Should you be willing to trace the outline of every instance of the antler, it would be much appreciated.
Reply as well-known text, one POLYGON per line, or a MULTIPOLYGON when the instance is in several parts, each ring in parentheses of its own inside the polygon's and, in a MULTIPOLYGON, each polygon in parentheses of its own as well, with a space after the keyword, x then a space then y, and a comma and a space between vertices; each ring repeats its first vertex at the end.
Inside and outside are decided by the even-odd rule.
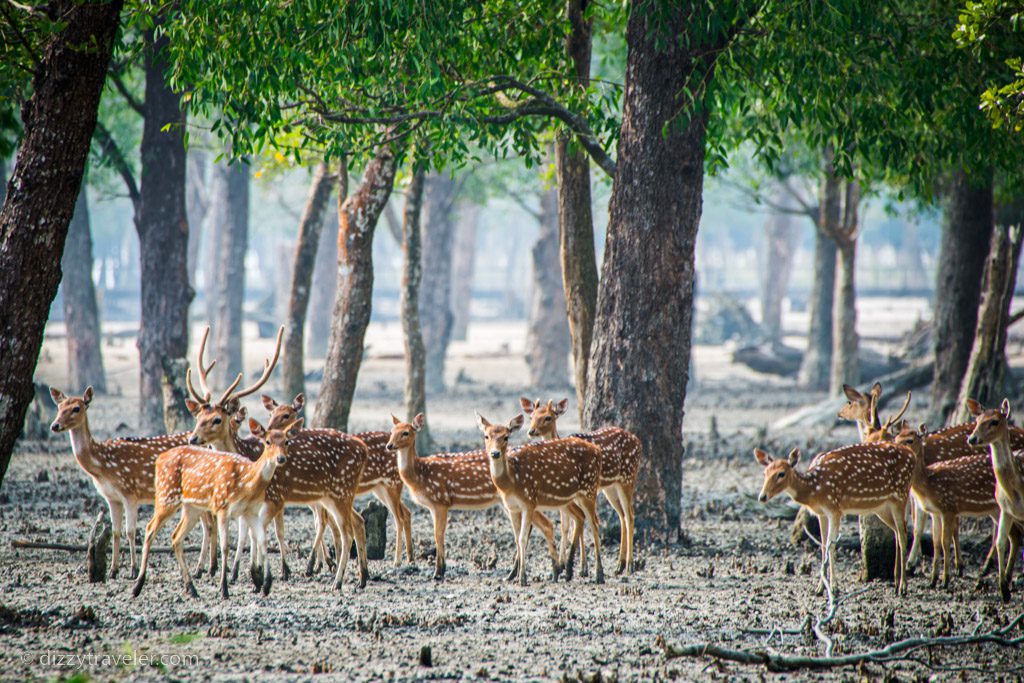
POLYGON ((210 329, 207 325, 202 338, 197 355, 197 363, 201 388, 203 389, 204 395, 200 395, 195 389, 191 380, 191 368, 187 369, 186 380, 187 387, 193 398, 201 403, 208 403, 211 396, 207 380, 207 373, 217 364, 215 359, 208 366, 204 367, 204 361, 205 349, 210 329))
POLYGON ((266 359, 263 373, 256 383, 237 392, 234 391, 242 379, 242 374, 239 374, 231 385, 224 393, 218 401, 218 405, 223 405, 227 400, 243 398, 256 392, 267 382, 279 358, 283 339, 284 326, 282 325, 279 329, 276 341, 275 351, 272 359, 266 359))
POLYGON ((887 420, 884 427, 887 430, 894 424, 901 419, 908 408, 911 400, 911 391, 908 391, 904 404, 898 413, 894 416, 890 416, 887 420))

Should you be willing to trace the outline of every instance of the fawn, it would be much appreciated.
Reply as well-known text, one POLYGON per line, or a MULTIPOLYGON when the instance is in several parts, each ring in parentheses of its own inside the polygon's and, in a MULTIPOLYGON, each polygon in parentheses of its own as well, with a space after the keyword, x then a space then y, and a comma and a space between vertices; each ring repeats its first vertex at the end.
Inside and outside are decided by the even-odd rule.
MULTIPOLYGON (((183 542, 198 520, 202 510, 216 514, 221 556, 227 557, 229 518, 244 517, 256 537, 257 553, 253 558, 252 571, 258 590, 269 595, 272 576, 267 558, 265 493, 277 469, 286 462, 292 436, 302 426, 300 420, 281 429, 265 434, 263 454, 254 462, 238 455, 194 446, 177 447, 161 454, 156 461, 155 485, 156 493, 154 515, 147 525, 139 576, 133 588, 133 597, 139 595, 145 583, 149 555, 155 536, 170 517, 181 507, 182 516, 171 537, 172 547, 182 574, 186 596, 199 597, 184 559, 183 542)), ((220 562, 220 587, 222 597, 228 598, 226 562, 220 562)), ((260 427, 252 419, 249 425, 255 434, 260 427)))
POLYGON ((783 492, 788 493, 795 502, 808 508, 817 515, 821 529, 822 568, 828 563, 829 584, 834 590, 834 546, 838 536, 841 519, 844 514, 874 514, 894 532, 897 545, 897 559, 894 573, 897 595, 905 592, 906 510, 914 464, 912 456, 904 448, 889 444, 869 444, 845 447, 815 458, 805 474, 795 469, 801 454, 794 448, 786 459, 774 459, 759 448, 754 451, 755 458, 764 469, 764 481, 758 500, 763 503, 783 492))
MULTIPOLYGON (((570 435, 597 445, 601 450, 601 470, 600 491, 612 506, 620 520, 620 541, 616 574, 633 572, 634 507, 633 502, 636 480, 642 454, 642 445, 638 437, 630 432, 616 427, 606 427, 595 431, 570 435)), ((552 440, 558 439, 557 420, 568 408, 568 399, 563 399, 556 404, 551 399, 543 406, 538 398, 534 403, 522 396, 520 402, 524 411, 530 418, 529 436, 552 440)))
MULTIPOLYGON (((410 423, 402 422, 392 414, 393 427, 385 449, 397 453, 398 471, 413 500, 431 513, 436 547, 434 580, 443 580, 446 569, 445 534, 450 510, 483 510, 500 503, 499 494, 490 476, 485 454, 481 451, 417 457, 415 444, 416 434, 425 424, 425 418, 419 413, 410 423)), ((545 536, 552 561, 552 578, 556 580, 562 569, 559 554, 555 548, 553 527, 544 515, 537 511, 532 519, 545 536)), ((518 576, 518 564, 512 570, 518 576)))
MULTIPOLYGON (((573 503, 580 507, 591 527, 595 556, 595 582, 605 583, 600 551, 600 532, 596 508, 596 502, 601 476, 601 448, 581 439, 571 438, 525 445, 512 453, 508 452, 509 436, 523 426, 524 418, 521 413, 504 425, 493 425, 477 412, 478 425, 484 437, 491 479, 501 498, 511 521, 517 547, 518 583, 526 586, 527 549, 534 516, 538 510, 552 509, 559 510, 573 503)), ((571 549, 582 530, 577 524, 571 549)))

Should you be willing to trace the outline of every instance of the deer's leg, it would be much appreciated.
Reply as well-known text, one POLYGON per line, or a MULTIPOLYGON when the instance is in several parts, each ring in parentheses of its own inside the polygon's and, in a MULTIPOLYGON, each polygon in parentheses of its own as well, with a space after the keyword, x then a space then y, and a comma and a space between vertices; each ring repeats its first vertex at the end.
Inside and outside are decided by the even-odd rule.
POLYGON ((396 487, 380 487, 384 490, 374 490, 375 495, 388 509, 395 523, 396 535, 395 535, 394 558, 393 565, 398 568, 401 564, 402 540, 405 533, 404 517, 402 512, 401 489, 396 487))
POLYGON ((626 517, 623 506, 620 484, 616 483, 602 490, 602 492, 615 512, 620 521, 620 539, 617 566, 615 572, 618 575, 626 571, 627 565, 627 537, 628 531, 626 517))
MULTIPOLYGON (((559 542, 558 553, 560 558, 565 558, 569 550, 569 529, 570 519, 567 510, 561 508, 558 512, 559 516, 559 542)), ((518 535, 518 531, 514 532, 518 535)))
POLYGON ((144 540, 139 573, 132 591, 133 597, 137 597, 144 586, 149 557, 153 541, 155 536, 166 522, 174 513, 178 508, 174 506, 162 507, 156 502, 153 517, 147 525, 144 540))
POLYGON ((326 511, 322 506, 318 506, 313 509, 315 535, 307 562, 306 571, 306 575, 310 577, 314 576, 319 569, 319 565, 322 557, 326 552, 323 547, 323 538, 327 525, 325 519, 326 511))
POLYGON ((274 517, 275 531, 281 555, 281 564, 282 580, 288 580, 290 577, 290 568, 287 562, 287 557, 288 551, 285 538, 285 531, 283 509, 274 517))
POLYGON ((527 555, 530 532, 532 529, 532 521, 534 509, 530 507, 526 507, 518 513, 519 523, 519 528, 516 537, 517 550, 519 569, 517 580, 520 586, 527 586, 527 555))
POLYGON ((911 509, 913 528, 913 536, 909 553, 907 559, 907 564, 912 568, 918 564, 921 558, 922 553, 921 548, 921 539, 927 519, 927 514, 918 504, 916 499, 913 499, 911 509))
POLYGON ((510 571, 506 577, 506 581, 514 581, 518 577, 521 560, 519 553, 518 541, 519 531, 521 527, 522 519, 522 514, 521 510, 515 510, 505 507, 506 514, 512 527, 515 550, 515 558, 510 571))
POLYGON ((333 589, 342 590, 352 542, 352 521, 338 506, 335 501, 328 499, 324 504, 329 514, 340 531, 340 538, 337 542, 337 565, 333 589))
POLYGON ((226 510, 219 510, 216 516, 217 528, 217 536, 219 541, 221 561, 219 569, 219 575, 220 591, 223 599, 228 599, 228 589, 227 562, 223 559, 228 557, 229 535, 229 518, 226 510))
POLYGON ((187 596, 198 598, 198 594, 193 584, 191 574, 185 561, 183 544, 184 540, 199 520, 201 511, 189 505, 184 505, 181 519, 172 533, 171 542, 173 551, 181 572, 184 584, 184 590, 187 596))
POLYGON ((573 522, 573 536, 570 542, 570 553, 577 547, 580 553, 580 574, 583 578, 589 575, 589 570, 583 537, 584 529, 583 525, 586 518, 582 509, 576 502, 571 502, 565 509, 571 517, 573 522))
POLYGON ((1004 603, 1009 601, 1010 597, 1010 592, 1008 572, 1008 564, 1012 558, 1009 556, 1010 544, 1010 528, 1013 523, 1009 516, 1006 512, 1000 511, 999 522, 997 536, 997 557, 999 572, 999 587, 1001 597, 1004 603))
POLYGON ((550 521, 544 514, 539 511, 535 511, 533 518, 533 525, 544 535, 548 550, 552 563, 552 568, 551 581, 557 581, 563 569, 563 559, 558 554, 557 548, 554 543, 554 531, 553 526, 550 521))
POLYGON ((352 533, 356 547, 359 576, 358 588, 365 588, 368 578, 368 565, 366 549, 366 538, 365 521, 359 512, 354 507, 352 498, 340 507, 347 507, 349 511, 349 517, 352 528, 352 533))
POLYGON ((596 494, 595 497, 578 499, 578 503, 582 510, 587 522, 590 524, 594 546, 595 564, 595 583, 600 584, 604 584, 604 574, 601 556, 600 539, 600 528, 597 514, 596 503, 596 494))
POLYGON ((133 500, 126 504, 125 508, 126 518, 126 531, 130 556, 130 577, 134 578, 137 566, 136 562, 137 558, 136 553, 136 538, 138 518, 138 503, 133 500))
POLYGON ((958 544, 957 536, 958 532, 957 527, 958 521, 955 515, 951 514, 944 514, 942 521, 942 530, 943 536, 942 541, 943 563, 943 587, 948 589, 950 577, 949 571, 950 559, 950 548, 951 544, 955 555, 958 544))
POLYGON ((820 547, 821 559, 819 577, 819 581, 815 590, 816 595, 821 595, 824 591, 824 582, 825 572, 828 567, 828 561, 829 557, 828 550, 829 526, 829 518, 825 513, 817 514, 819 525, 820 547))
POLYGON ((635 568, 634 551, 635 518, 633 498, 634 498, 634 484, 623 484, 621 490, 622 504, 628 526, 628 532, 626 537, 627 543, 627 561, 626 574, 632 574, 635 568))
POLYGON ((411 510, 401 502, 401 489, 398 489, 398 508, 401 515, 401 523, 403 530, 406 558, 409 564, 414 564, 411 516, 411 510))
MULTIPOLYGON (((258 557, 261 570, 262 582, 257 588, 257 592, 262 592, 265 597, 269 594, 273 580, 272 571, 270 566, 267 539, 267 526, 270 519, 266 507, 262 507, 258 515, 252 515, 249 522, 255 533, 258 557)), ((273 518, 275 521, 282 519, 281 524, 283 528, 283 509, 278 511, 273 518)), ((281 553, 285 553, 285 546, 281 541, 281 553)), ((279 541, 283 540, 279 535, 279 541)))
POLYGON ((938 515, 931 515, 931 523, 933 543, 933 553, 931 574, 929 587, 933 588, 937 585, 938 575, 938 566, 941 549, 942 525, 942 518, 938 515))
POLYGON ((951 514, 948 522, 951 526, 952 531, 951 535, 951 539, 953 550, 953 560, 954 566, 959 576, 963 576, 963 564, 960 545, 960 519, 956 514, 951 514))
POLYGON ((124 513, 124 507, 121 502, 113 499, 107 499, 112 529, 112 555, 111 566, 109 570, 109 579, 115 579, 119 569, 121 536, 123 531, 124 513))
POLYGON ((193 577, 197 579, 202 577, 206 570, 205 566, 209 555, 209 547, 212 536, 215 532, 211 528, 208 518, 208 515, 204 513, 200 518, 202 530, 202 536, 200 550, 193 572, 193 577))
MULTIPOLYGON (((244 518, 239 517, 237 524, 237 530, 238 536, 233 561, 230 581, 234 583, 238 578, 241 559, 243 553, 246 540, 249 539, 249 533, 248 526, 244 518)), ((249 551, 252 552, 252 547, 249 551)))
POLYGON ((1007 581, 1008 585, 1012 577, 1018 552, 1021 546, 1022 534, 1024 530, 1019 524, 1013 523, 1009 532, 1009 547, 1007 567, 1007 581))
POLYGON ((831 513, 829 517, 827 544, 828 562, 828 580, 833 596, 838 595, 838 588, 835 581, 835 547, 839 534, 841 516, 837 513, 831 513))
POLYGON ((446 569, 445 546, 445 536, 448 514, 448 508, 443 506, 434 506, 431 510, 433 521, 436 552, 435 557, 435 573, 433 579, 438 580, 443 579, 446 569))

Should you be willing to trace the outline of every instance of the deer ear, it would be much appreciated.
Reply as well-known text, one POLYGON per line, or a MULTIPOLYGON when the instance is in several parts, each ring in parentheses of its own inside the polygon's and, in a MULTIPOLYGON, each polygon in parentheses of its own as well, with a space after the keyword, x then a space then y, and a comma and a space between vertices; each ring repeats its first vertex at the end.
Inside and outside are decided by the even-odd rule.
POLYGON ((556 415, 561 415, 565 413, 568 407, 568 399, 566 398, 558 402, 555 407, 555 411, 556 415))
POLYGON ((294 398, 292 403, 292 407, 297 413, 301 411, 305 404, 305 397, 303 393, 298 393, 294 398))
POLYGON ((983 408, 976 400, 968 398, 966 402, 966 406, 971 414, 978 416, 983 412, 983 408))
POLYGON ((66 399, 66 395, 62 392, 54 387, 50 387, 49 391, 51 398, 55 405, 59 405, 59 404, 66 399))
POLYGON ((754 456, 757 461, 761 466, 766 467, 771 464, 772 460, 771 456, 762 450, 755 447, 754 452, 754 456))
POLYGON ((422 413, 418 413, 413 419, 411 423, 415 431, 420 431, 423 427, 425 423, 425 417, 422 413))
POLYGON ((240 400, 236 398, 232 398, 223 405, 224 410, 230 415, 236 412, 240 409, 241 405, 240 400))
POLYGON ((487 429, 491 426, 491 423, 478 412, 476 414, 478 425, 481 432, 486 433, 487 429))
POLYGON ((393 414, 391 414, 392 422, 393 420, 393 425, 397 426, 397 425, 401 424, 401 421, 393 414))
POLYGON ((795 467, 799 461, 800 457, 800 452, 799 448, 793 448, 788 456, 788 461, 790 465, 795 467))
POLYGON ((872 386, 870 390, 870 394, 877 398, 881 396, 882 390, 882 386, 879 382, 875 382, 872 386))
POLYGON ((247 408, 241 407, 234 413, 233 417, 238 423, 242 423, 246 420, 247 416, 247 408))
POLYGON ((1009 420, 1011 413, 1011 407, 1008 398, 1004 398, 1003 402, 1001 404, 1001 411, 1005 418, 1009 420))
POLYGON ((248 422, 250 430, 253 435, 258 438, 263 438, 266 432, 260 423, 254 418, 250 418, 248 422))
POLYGON ((94 391, 92 386, 90 384, 85 390, 83 394, 83 400, 86 405, 90 404, 92 400, 94 395, 94 391))
POLYGON ((201 408, 201 404, 196 401, 189 398, 185 400, 186 407, 192 416, 197 416, 201 408))
POLYGON ((924 422, 919 425, 919 433, 923 435, 927 434, 927 426, 924 422))
POLYGON ((510 433, 514 433, 522 427, 524 423, 524 414, 519 414, 508 422, 507 426, 510 433))
POLYGON ((304 422, 304 418, 298 418, 285 428, 285 433, 288 438, 293 438, 298 435, 303 426, 304 422))
POLYGON ((520 397, 520 402, 522 410, 527 414, 531 414, 534 408, 533 402, 528 399, 524 397, 520 397))
POLYGON ((849 385, 845 384, 843 386, 843 391, 847 398, 851 401, 857 402, 863 400, 863 395, 857 390, 849 385))
POLYGON ((261 396, 262 403, 265 409, 272 412, 278 405, 278 403, 274 399, 269 396, 265 394, 261 396))

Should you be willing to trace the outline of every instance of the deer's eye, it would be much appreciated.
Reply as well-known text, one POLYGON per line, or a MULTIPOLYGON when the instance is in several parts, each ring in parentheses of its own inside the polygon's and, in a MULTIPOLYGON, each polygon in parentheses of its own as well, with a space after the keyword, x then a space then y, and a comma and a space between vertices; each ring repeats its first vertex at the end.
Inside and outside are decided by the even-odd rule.
POLYGON ((502 442, 507 442, 509 438, 508 436, 505 436, 501 437, 502 442))
POLYGON ((401 435, 404 437, 408 437, 410 434, 410 432, 408 431, 403 431, 401 435))
POLYGON ((76 406, 72 409, 72 413, 79 413, 81 409, 80 406, 76 406))
POLYGON ((549 416, 545 418, 545 422, 550 422, 552 418, 549 416))
POLYGON ((288 439, 284 441, 286 446, 290 446, 292 442, 290 441, 292 440, 288 439))
POLYGON ((781 471, 783 472, 779 472, 776 476, 776 479, 779 480, 783 479, 785 476, 785 471, 781 471))
POLYGON ((214 419, 213 422, 214 425, 218 425, 222 423, 222 419, 219 417, 218 417, 214 419))

